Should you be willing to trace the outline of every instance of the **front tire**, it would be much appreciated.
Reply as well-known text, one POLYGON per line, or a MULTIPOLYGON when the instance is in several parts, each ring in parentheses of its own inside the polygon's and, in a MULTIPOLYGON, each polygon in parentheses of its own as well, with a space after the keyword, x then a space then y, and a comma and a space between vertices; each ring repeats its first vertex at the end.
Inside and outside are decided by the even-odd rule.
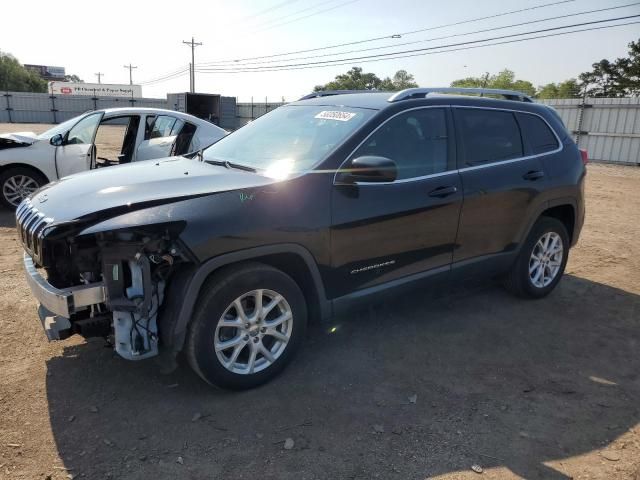
POLYGON ((226 268, 215 274, 203 285, 187 338, 186 353, 189 362, 194 371, 208 383, 224 388, 238 390, 253 388, 264 383, 280 373, 293 357, 305 335, 307 320, 307 309, 304 297, 295 281, 283 272, 267 265, 256 263, 249 263, 226 268))
POLYGON ((534 225, 509 273, 505 277, 504 286, 512 293, 520 297, 537 299, 547 296, 558 284, 564 272, 568 258, 570 243, 568 232, 564 224, 556 218, 541 216, 534 225))
POLYGON ((42 186, 48 183, 47 179, 41 174, 28 168, 20 167, 14 167, 4 171, 0 177, 0 201, 7 207, 11 209, 16 209, 20 202, 32 194, 42 186))

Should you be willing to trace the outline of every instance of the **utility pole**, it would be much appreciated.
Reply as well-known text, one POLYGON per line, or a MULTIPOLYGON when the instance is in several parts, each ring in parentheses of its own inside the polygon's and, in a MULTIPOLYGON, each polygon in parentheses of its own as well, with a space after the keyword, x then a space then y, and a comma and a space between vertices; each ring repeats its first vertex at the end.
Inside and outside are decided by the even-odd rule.
POLYGON ((101 84, 101 78, 103 74, 104 76, 104 73, 100 72, 95 73, 96 77, 97 75, 98 80, 98 84, 101 84))
POLYGON ((195 47, 203 45, 200 43, 196 43, 193 36, 191 42, 185 41, 181 42, 191 47, 192 55, 192 59, 190 69, 190 89, 191 93, 195 93, 195 56, 194 51, 195 53, 195 47))
POLYGON ((487 85, 489 78, 489 72, 486 72, 484 76, 482 77, 483 81, 482 84, 482 88, 485 88, 487 85))
POLYGON ((125 65, 122 67, 129 69, 130 83, 130 85, 133 85, 132 78, 132 70, 138 68, 137 66, 134 66, 130 63, 129 65, 125 65))

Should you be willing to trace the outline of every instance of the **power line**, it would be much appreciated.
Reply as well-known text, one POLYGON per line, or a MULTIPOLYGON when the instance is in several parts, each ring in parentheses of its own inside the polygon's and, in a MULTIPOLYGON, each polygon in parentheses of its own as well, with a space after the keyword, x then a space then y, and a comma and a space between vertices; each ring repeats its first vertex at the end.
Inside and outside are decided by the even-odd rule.
POLYGON ((125 68, 129 69, 130 85, 133 85, 132 76, 132 70, 138 68, 137 66, 133 66, 131 63, 128 65, 124 65, 124 69, 125 68))
POLYGON ((481 17, 478 17, 457 22, 430 27, 417 30, 376 37, 355 41, 301 50, 268 55, 235 59, 220 60, 202 63, 202 65, 221 63, 232 63, 269 58, 279 57, 324 50, 335 48, 360 44, 399 37, 400 36, 461 25, 514 14, 573 2, 577 0, 562 0, 553 2, 500 13, 481 17))
POLYGON ((314 5, 308 6, 304 8, 288 14, 281 16, 278 18, 274 18, 257 25, 256 28, 258 28, 272 24, 275 22, 279 22, 283 20, 306 12, 317 8, 330 3, 333 3, 338 0, 328 0, 320 2, 314 5))
MULTIPOLYGON (((586 32, 606 29, 638 24, 640 24, 640 21, 633 21, 614 25, 610 25, 598 27, 593 27, 549 34, 539 35, 521 39, 516 39, 478 45, 425 52, 378 59, 364 60, 358 63, 369 63, 389 60, 432 55, 451 52, 462 51, 493 46, 524 42, 531 40, 560 36, 576 33, 586 32)), ((254 73, 290 71, 345 65, 352 65, 352 62, 346 62, 344 63, 338 63, 327 65, 309 66, 297 67, 286 69, 266 69, 254 73)), ((218 72, 203 71, 202 73, 242 73, 237 71, 218 72)))
POLYGON ((195 47, 203 45, 201 42, 197 44, 192 36, 191 42, 183 41, 182 43, 190 46, 191 48, 192 60, 190 66, 190 92, 195 94, 195 47))
POLYGON ((298 1, 300 0, 285 0, 285 1, 265 9, 253 14, 251 14, 243 18, 243 20, 247 20, 260 16, 287 5, 298 1))
POLYGON ((184 67, 183 69, 175 72, 169 75, 162 76, 155 79, 140 83, 140 85, 150 85, 160 83, 167 81, 184 76, 185 74, 190 73, 190 67, 184 67))
POLYGON ((283 64, 266 67, 240 67, 236 69, 219 69, 213 68, 199 69, 200 72, 213 72, 230 73, 260 71, 267 69, 288 69, 292 67, 316 65, 322 65, 326 64, 331 65, 337 62, 347 61, 351 62, 364 60, 368 59, 421 52, 443 48, 455 47, 486 42, 525 35, 554 31, 563 29, 623 20, 640 17, 640 14, 579 23, 575 24, 549 28, 488 38, 431 47, 370 55, 333 60, 329 60, 294 64, 283 64))
MULTIPOLYGON (((440 40, 465 36, 493 31, 502 30, 527 25, 566 18, 585 15, 635 6, 640 5, 640 1, 629 4, 574 13, 557 16, 547 17, 547 18, 483 29, 462 33, 447 35, 443 36, 388 45, 330 53, 317 55, 289 58, 285 61, 305 60, 315 58, 329 57, 354 53, 386 49, 415 44, 431 42, 436 40, 440 40)), ((246 62, 238 65, 238 69, 249 65, 257 65, 274 63, 283 60, 274 60, 272 59, 253 62, 246 62)), ((232 65, 222 64, 215 65, 207 64, 200 64, 206 66, 217 66, 230 68, 232 65)), ((336 62, 342 59, 335 59, 336 62)))
MULTIPOLYGON (((272 58, 285 56, 302 53, 312 52, 353 45, 393 38, 414 33, 412 32, 406 32, 397 34, 332 45, 303 50, 275 54, 263 56, 250 57, 234 60, 220 60, 216 62, 205 62, 197 66, 215 66, 220 63, 231 63, 228 68, 232 68, 234 63, 249 60, 254 60, 266 58, 272 58)), ((444 24, 423 29, 421 31, 433 30, 440 29, 463 24, 476 22, 488 19, 495 18, 558 5, 572 2, 576 0, 561 0, 553 2, 515 10, 465 20, 448 24, 444 24)), ((147 84, 158 83, 173 79, 187 71, 186 69, 173 72, 166 73, 140 84, 147 84)), ((317 4, 311 8, 316 8, 322 4, 317 4)), ((382 48, 392 48, 392 46, 379 47, 382 48)), ((192 76, 193 74, 190 67, 189 69, 192 76)), ((283 61, 288 61, 288 59, 283 59, 283 61)), ((294 15, 301 12, 297 11, 294 15)), ((187 41, 183 43, 189 44, 187 41)), ((324 2, 325 4, 330 2, 324 2)))
POLYGON ((101 72, 97 72, 93 75, 96 75, 98 79, 98 84, 101 84, 101 77, 105 74, 101 72))
MULTIPOLYGON (((323 10, 320 10, 301 17, 295 18, 285 22, 277 23, 274 25, 270 25, 256 31, 254 33, 260 32, 292 23, 323 13, 339 8, 341 8, 361 0, 350 0, 341 4, 330 7, 323 10)), ((329 1, 324 3, 330 3, 329 1)))
POLYGON ((141 85, 153 83, 156 83, 157 81, 166 79, 167 77, 171 77, 177 74, 181 74, 187 72, 188 70, 188 65, 183 65, 180 69, 172 72, 169 72, 145 81, 139 82, 141 85))

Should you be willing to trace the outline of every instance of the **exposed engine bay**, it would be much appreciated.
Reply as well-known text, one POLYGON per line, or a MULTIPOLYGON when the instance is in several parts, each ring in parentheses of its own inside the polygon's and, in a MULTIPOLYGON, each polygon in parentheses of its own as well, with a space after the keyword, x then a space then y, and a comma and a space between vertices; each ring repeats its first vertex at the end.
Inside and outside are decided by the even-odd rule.
MULTIPOLYGON (((42 245, 35 249, 39 263, 47 273, 46 283, 58 290, 72 293, 68 317, 45 309, 42 314, 50 319, 41 319, 45 328, 55 329, 54 338, 64 338, 77 333, 84 337, 106 337, 119 355, 128 360, 138 360, 158 355, 159 351, 158 317, 164 298, 165 286, 175 266, 185 261, 179 246, 172 241, 175 236, 171 226, 159 227, 152 232, 141 230, 124 230, 85 236, 61 235, 38 235, 42 245), (88 292, 92 292, 99 288, 104 292, 97 303, 88 304, 85 300, 89 295, 81 296, 88 292)), ((27 249, 32 243, 24 242, 27 249)), ((46 301, 41 298, 41 304, 46 305, 46 301)))

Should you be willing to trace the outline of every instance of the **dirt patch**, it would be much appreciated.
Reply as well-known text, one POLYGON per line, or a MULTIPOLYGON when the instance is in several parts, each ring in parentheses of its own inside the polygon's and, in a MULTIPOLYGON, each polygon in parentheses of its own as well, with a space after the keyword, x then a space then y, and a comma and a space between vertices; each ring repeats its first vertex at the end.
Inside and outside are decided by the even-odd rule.
POLYGON ((587 186, 587 219, 579 245, 572 251, 567 275, 553 294, 541 301, 520 301, 494 286, 475 287, 434 301, 408 295, 358 315, 333 319, 330 327, 315 325, 300 356, 278 379, 252 392, 230 393, 207 388, 185 365, 169 376, 161 376, 153 362, 128 363, 118 357, 100 341, 85 342, 76 338, 48 345, 35 315, 35 304, 22 277, 21 254, 10 212, 0 211, 0 408, 0 477, 10 479, 65 478, 188 479, 372 479, 479 478, 470 466, 479 464, 488 478, 566 479, 571 478, 640 479, 640 168, 590 165, 587 186))

